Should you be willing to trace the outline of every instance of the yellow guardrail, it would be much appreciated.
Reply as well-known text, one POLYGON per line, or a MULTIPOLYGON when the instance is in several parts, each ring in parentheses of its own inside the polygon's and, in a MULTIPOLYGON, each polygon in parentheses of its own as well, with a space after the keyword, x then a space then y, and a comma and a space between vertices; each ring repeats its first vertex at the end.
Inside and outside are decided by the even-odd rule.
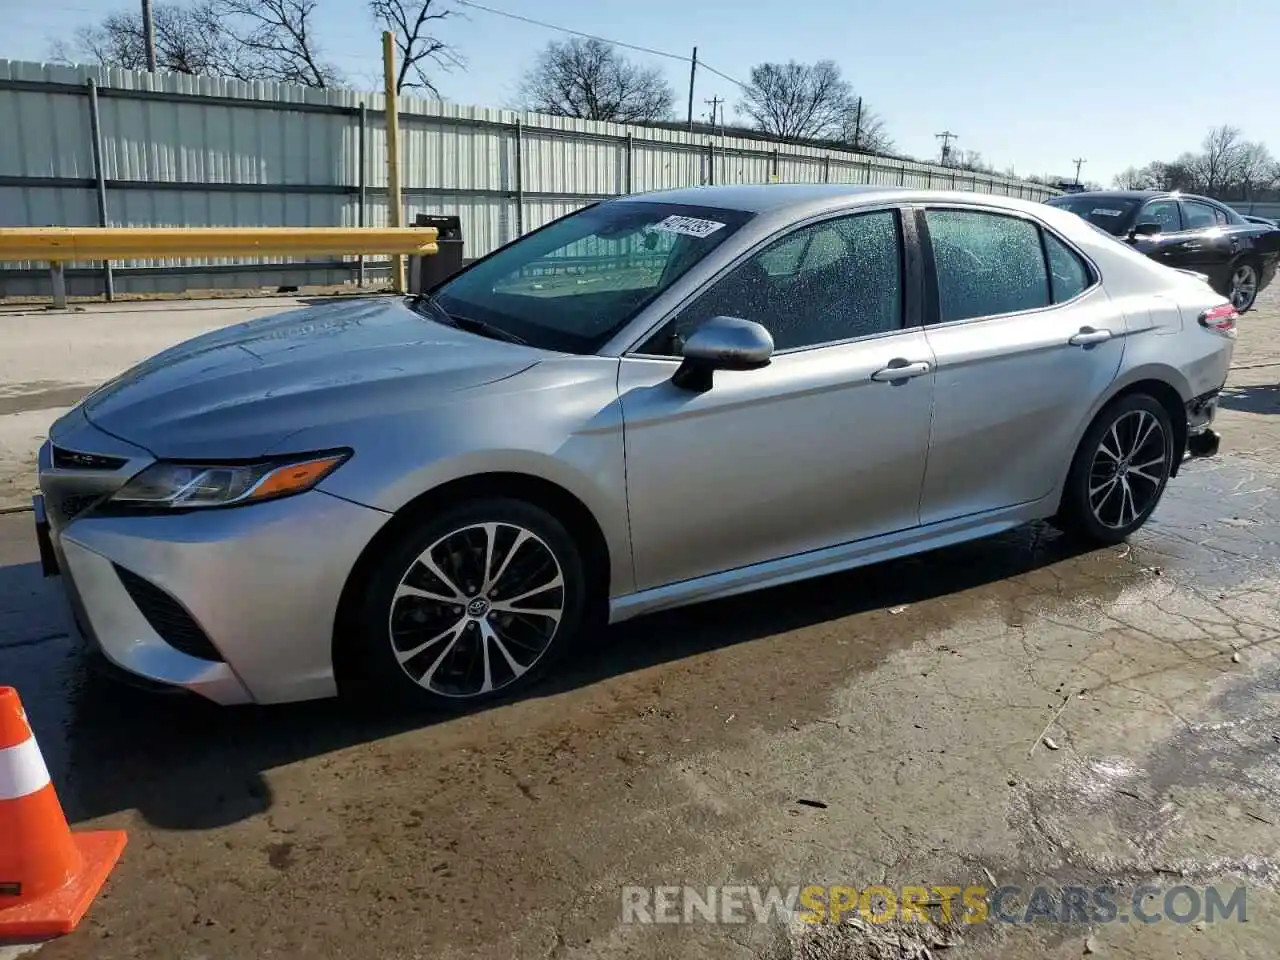
POLYGON ((381 255, 386 254, 431 255, 438 252, 436 228, 245 227, 139 228, 89 227, 0 228, 0 260, 59 262, 212 256, 239 256, 313 254, 381 255))

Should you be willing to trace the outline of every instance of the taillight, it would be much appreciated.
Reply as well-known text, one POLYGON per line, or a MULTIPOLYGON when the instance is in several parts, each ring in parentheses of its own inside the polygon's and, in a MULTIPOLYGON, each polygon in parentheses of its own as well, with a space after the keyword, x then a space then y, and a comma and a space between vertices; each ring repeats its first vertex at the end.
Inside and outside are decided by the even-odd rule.
POLYGON ((1228 337, 1236 336, 1235 323, 1240 314, 1232 304, 1226 303, 1206 310, 1199 317, 1200 325, 1212 331, 1228 337))

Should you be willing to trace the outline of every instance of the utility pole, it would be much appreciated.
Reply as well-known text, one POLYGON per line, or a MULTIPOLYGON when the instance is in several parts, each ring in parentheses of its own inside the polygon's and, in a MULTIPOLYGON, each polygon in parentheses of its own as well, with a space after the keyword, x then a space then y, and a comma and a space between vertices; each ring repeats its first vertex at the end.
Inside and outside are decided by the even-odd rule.
MULTIPOLYGON (((386 139, 386 155, 388 171, 388 220, 391 227, 403 227, 403 214, 400 179, 400 167, 398 103, 396 80, 394 35, 389 31, 383 31, 386 139)), ((391 258, 391 280, 394 292, 403 294, 406 290, 404 256, 394 253, 391 258)))
POLYGON ((855 127, 853 142, 853 148, 855 152, 859 149, 863 106, 863 100, 860 95, 857 99, 855 127))
POLYGON ((154 21, 151 0, 141 0, 144 37, 148 71, 154 74, 157 70, 155 43, 154 21))
POLYGON ((948 130, 941 133, 935 134, 936 138, 941 140, 942 144, 940 156, 940 161, 942 165, 946 165, 950 156, 950 141, 959 137, 948 130))
POLYGON ((1080 186, 1080 172, 1082 164, 1088 160, 1082 158, 1078 158, 1072 161, 1076 164, 1075 186, 1080 186))
POLYGON ((693 129, 693 119, 694 87, 696 72, 698 61, 698 51, 695 45, 692 54, 691 67, 689 84, 688 99, 688 125, 691 133, 693 129))
POLYGON ((717 108, 720 112, 721 130, 723 134, 723 99, 717 96, 703 102, 711 106, 710 117, 710 123, 713 128, 716 124, 716 120, 717 108))

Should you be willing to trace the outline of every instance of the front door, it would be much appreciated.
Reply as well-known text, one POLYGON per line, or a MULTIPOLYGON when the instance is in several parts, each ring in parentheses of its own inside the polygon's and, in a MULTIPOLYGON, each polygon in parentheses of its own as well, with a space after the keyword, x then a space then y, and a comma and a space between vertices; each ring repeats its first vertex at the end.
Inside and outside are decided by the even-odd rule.
POLYGON ((905 326, 904 255, 899 211, 891 209, 830 218, 797 228, 752 254, 701 293, 637 353, 621 360, 619 389, 625 425, 628 502, 637 588, 650 588, 916 526, 933 402, 932 357, 922 330, 905 326), (716 372, 711 390, 695 394, 672 385, 679 339, 717 315, 739 316, 762 323, 775 337, 775 355, 769 367, 752 371, 716 372), (886 379, 885 369, 908 364, 915 375, 886 379))
POLYGON ((925 332, 936 358, 936 400, 928 466, 921 500, 921 522, 926 524, 1029 502, 1048 496, 1063 479, 1073 453, 1073 441, 1093 403, 1114 379, 1123 356, 1125 324, 1124 312, 1113 305, 1085 260, 1058 237, 1029 218, 980 210, 939 208, 924 211, 926 244, 935 266, 937 303, 925 332))

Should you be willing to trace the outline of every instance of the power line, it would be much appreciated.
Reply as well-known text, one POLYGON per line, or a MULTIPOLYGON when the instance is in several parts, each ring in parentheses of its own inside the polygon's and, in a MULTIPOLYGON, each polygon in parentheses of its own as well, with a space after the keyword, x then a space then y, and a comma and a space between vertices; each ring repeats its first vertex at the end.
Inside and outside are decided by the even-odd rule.
MULTIPOLYGON (((495 15, 614 46, 686 63, 694 63, 692 57, 607 38, 487 6, 472 0, 454 0, 458 5, 473 8, 495 15)), ((733 83, 739 87, 746 88, 746 84, 712 67, 702 60, 697 60, 697 66, 733 83)))

